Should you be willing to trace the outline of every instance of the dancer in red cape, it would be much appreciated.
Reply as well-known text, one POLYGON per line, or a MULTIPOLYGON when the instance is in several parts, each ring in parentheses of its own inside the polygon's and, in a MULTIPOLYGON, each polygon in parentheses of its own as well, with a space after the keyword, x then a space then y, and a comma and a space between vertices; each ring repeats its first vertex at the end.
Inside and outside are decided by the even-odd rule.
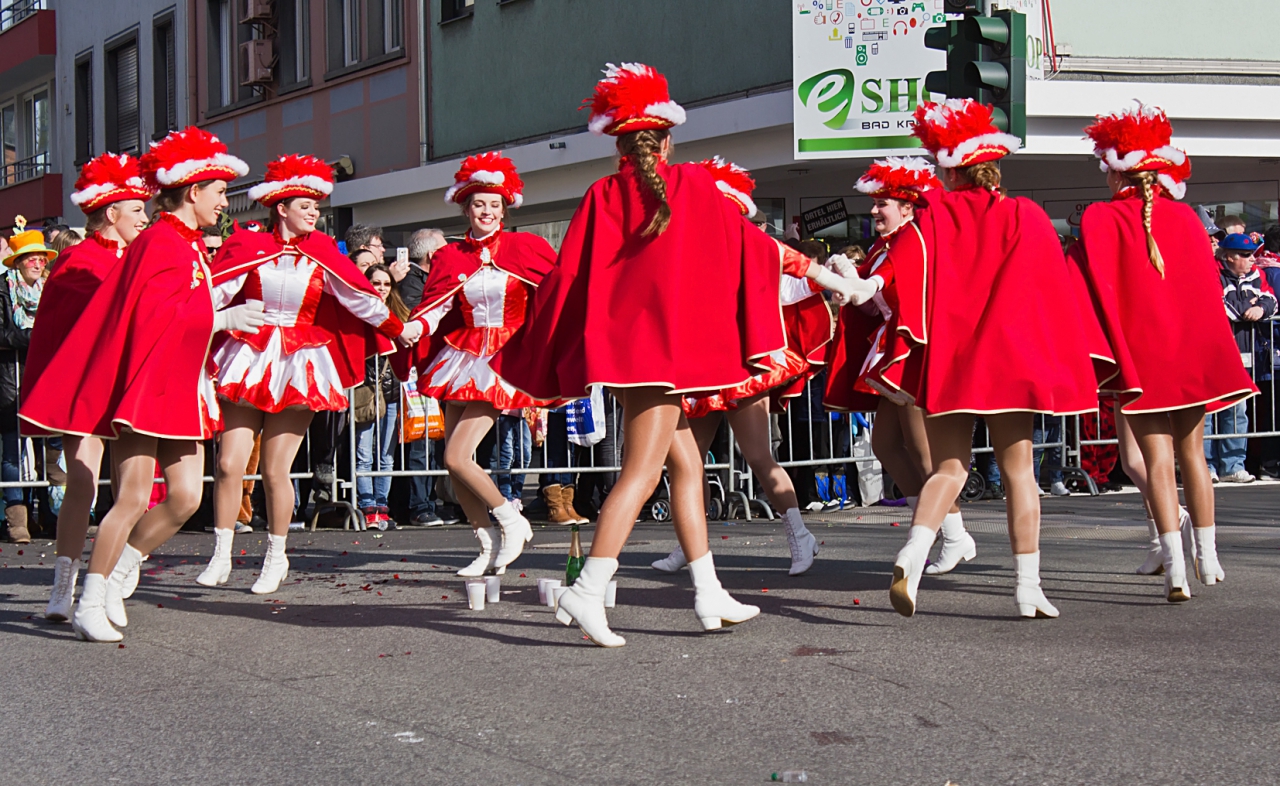
POLYGON ((236 231, 221 248, 211 270, 215 305, 250 304, 261 311, 265 323, 248 333, 232 330, 217 337, 213 354, 224 421, 214 487, 215 547, 208 566, 195 581, 206 587, 229 581, 235 521, 241 504, 243 479, 257 435, 261 432, 260 468, 267 505, 268 547, 259 576, 251 590, 254 594, 272 594, 288 573, 287 534, 295 503, 291 469, 315 411, 346 411, 349 402, 343 391, 363 382, 367 356, 393 352, 392 338, 412 342, 421 334, 420 326, 406 327, 393 315, 352 261, 339 252, 333 240, 315 229, 320 202, 333 191, 332 167, 313 156, 287 155, 269 163, 264 180, 248 193, 271 212, 264 232, 236 231))
MULTIPOLYGON (((153 194, 143 179, 138 160, 126 154, 104 154, 84 164, 70 199, 85 213, 87 241, 68 248, 51 266, 51 272, 45 283, 38 318, 32 330, 23 377, 22 402, 28 401, 50 362, 80 319, 107 274, 119 264, 127 247, 147 225, 146 204, 153 194)), ((97 486, 104 446, 100 437, 62 434, 67 479, 65 495, 58 516, 54 585, 44 616, 51 621, 64 622, 71 618, 74 593, 97 486)), ((25 436, 44 436, 51 433, 24 420, 19 423, 25 436)))
MULTIPOLYGON (((736 442, 772 506, 781 512, 792 560, 789 575, 801 575, 809 570, 819 550, 817 541, 804 524, 791 478, 772 455, 770 415, 771 406, 783 409, 787 399, 798 395, 825 360, 825 348, 832 336, 832 315, 821 293, 822 288, 811 279, 786 273, 780 277, 779 299, 782 306, 787 347, 771 356, 772 368, 767 372, 757 374, 741 385, 708 395, 689 394, 683 397, 683 410, 690 423, 700 455, 706 455, 722 420, 727 416, 736 442)), ((699 163, 711 173, 720 191, 749 219, 757 212, 750 195, 756 184, 747 170, 717 157, 699 163)), ((679 545, 666 557, 651 564, 655 569, 674 573, 688 563, 679 545)))
MULTIPOLYGON (((833 351, 824 402, 831 409, 847 411, 873 409, 877 414, 871 436, 873 449, 914 511, 932 467, 923 411, 914 403, 928 340, 926 274, 930 254, 915 216, 925 208, 925 193, 941 188, 932 165, 920 158, 892 158, 875 162, 856 184, 857 190, 873 198, 872 216, 879 236, 856 275, 875 283, 878 290, 870 302, 841 308, 837 341, 833 351)), ((976 543, 965 529, 958 505, 953 502, 940 527, 942 546, 938 559, 925 569, 930 574, 948 573, 961 561, 976 557, 976 543)), ((848 263, 837 257, 835 263, 840 270, 848 263)))
POLYGON ((409 362, 417 370, 419 391, 444 403, 445 431, 445 465, 454 483, 453 488, 481 547, 479 556, 457 574, 468 578, 501 572, 519 556, 532 535, 531 525, 517 507, 502 495, 490 475, 475 461, 474 452, 503 410, 549 405, 518 391, 490 366, 491 357, 521 331, 530 298, 554 264, 555 252, 548 242, 535 234, 503 232, 502 224, 510 209, 521 205, 523 186, 513 163, 497 152, 468 157, 455 175, 455 184, 446 192, 446 201, 459 204, 471 227, 463 242, 444 247, 434 255, 421 303, 411 316, 431 335, 431 340, 396 356, 397 373, 405 378, 409 362), (491 512, 499 527, 489 526, 491 512))
POLYGON ((226 182, 248 173, 247 165, 229 154, 217 138, 197 128, 171 133, 143 156, 140 163, 147 182, 158 190, 156 219, 128 248, 124 259, 110 272, 59 350, 53 355, 29 397, 23 419, 44 430, 114 439, 113 459, 119 469, 116 500, 100 525, 73 625, 80 638, 91 641, 120 641, 118 628, 127 624, 121 588, 145 554, 161 546, 196 511, 202 494, 203 440, 211 438, 219 424, 219 412, 207 355, 215 331, 229 326, 252 329, 251 308, 243 305, 215 314, 209 271, 199 226, 215 225, 226 204, 226 182), (166 500, 147 510, 156 464, 162 469, 167 488, 166 500))
POLYGON ((1099 118, 1085 132, 1093 141, 1115 198, 1089 206, 1081 219, 1081 240, 1071 252, 1082 273, 1107 347, 1116 362, 1114 373, 1102 379, 1100 389, 1118 396, 1119 409, 1139 448, 1146 471, 1146 498, 1159 536, 1167 600, 1178 603, 1190 598, 1179 518, 1175 460, 1181 468, 1194 535, 1196 575, 1208 586, 1224 578, 1216 553, 1213 490, 1203 451, 1204 415, 1232 405, 1258 392, 1243 364, 1222 307, 1217 267, 1201 222, 1189 207, 1166 197, 1161 172, 1170 172, 1179 184, 1186 179, 1186 155, 1171 144, 1171 125, 1162 110, 1141 105, 1132 110, 1099 118))
MULTIPOLYGON (((592 131, 618 136, 619 172, 592 185, 570 223, 557 265, 539 289, 526 327, 494 358, 494 370, 513 385, 537 398, 582 398, 593 384, 608 385, 622 404, 626 444, 621 473, 600 514, 589 557, 577 582, 562 596, 556 618, 567 625, 576 623, 595 644, 613 648, 626 642, 609 629, 603 605, 605 591, 639 511, 660 480, 664 460, 671 479, 677 533, 696 588, 695 613, 706 630, 751 619, 760 609, 735 602, 720 585, 707 544, 701 456, 676 394, 732 388, 767 368, 767 356, 786 348, 778 292, 787 252, 750 223, 722 195, 710 173, 697 164, 669 165, 670 128, 685 121, 685 111, 669 97, 665 78, 649 66, 627 63, 609 66, 590 101, 592 131)), ((818 265, 816 271, 798 270, 820 281, 840 278, 818 265)), ((809 262, 795 254, 793 266, 809 262)))
POLYGON ((921 491, 907 545, 897 555, 890 595, 894 608, 907 617, 915 613, 918 584, 930 546, 968 476, 975 415, 984 415, 1006 487, 1010 538, 1015 560, 1017 610, 1023 617, 1057 617, 1058 611, 1046 600, 1039 581, 1039 490, 1032 464, 1033 414, 1075 414, 1097 408, 1096 383, 1077 302, 1069 294, 1070 279, 1059 241, 1045 212, 1030 200, 1004 196, 997 160, 1018 149, 1021 141, 994 128, 990 108, 968 99, 952 99, 943 104, 925 104, 917 110, 914 132, 938 161, 948 193, 936 189, 924 195, 929 208, 920 215, 921 230, 932 256, 928 272, 928 343, 914 397, 924 412, 933 471, 921 491))

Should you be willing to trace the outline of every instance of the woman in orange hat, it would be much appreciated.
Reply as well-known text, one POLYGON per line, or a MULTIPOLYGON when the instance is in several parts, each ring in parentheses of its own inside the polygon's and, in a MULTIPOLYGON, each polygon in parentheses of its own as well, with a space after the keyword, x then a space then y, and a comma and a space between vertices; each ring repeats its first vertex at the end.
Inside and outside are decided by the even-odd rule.
POLYGON ((275 592, 288 572, 286 540, 295 502, 290 470, 315 411, 346 411, 349 403, 344 391, 363 382, 366 357, 393 352, 393 338, 412 344, 421 333, 421 326, 402 324, 351 261, 325 233, 315 231, 320 202, 333 191, 332 167, 316 157, 290 154, 269 163, 264 180, 249 190, 249 196, 271 211, 266 231, 237 230, 223 245, 211 269, 215 305, 254 304, 263 310, 265 324, 250 332, 231 330, 216 337, 213 354, 224 422, 214 487, 215 547, 209 565, 195 581, 206 587, 229 581, 234 528, 242 497, 242 482, 257 435, 261 433, 261 469, 268 510, 269 543, 261 571, 251 590, 255 595, 275 592))
MULTIPOLYGON (((3 443, 3 457, 0 461, 0 476, 8 483, 21 480, 21 450, 17 416, 20 378, 23 373, 36 312, 45 282, 43 277, 47 264, 57 254, 45 246, 41 230, 25 230, 25 219, 19 215, 15 220, 18 231, 9 241, 9 252, 2 262, 6 268, 0 288, 0 439, 3 443)), ((4 488, 5 515, 11 543, 30 543, 26 493, 21 487, 4 488)))
MULTIPOLYGON (((47 365, 81 317, 105 276, 119 264, 127 247, 147 225, 146 202, 152 197, 152 190, 144 181, 138 160, 128 155, 107 153, 85 163, 70 198, 86 216, 87 241, 71 247, 57 258, 45 283, 39 319, 33 329, 23 381, 25 402, 44 372, 47 365)), ((45 613, 46 618, 58 622, 69 620, 92 507, 95 499, 104 445, 99 437, 67 433, 61 434, 67 471, 66 491, 58 516, 54 585, 45 613)), ((21 424, 24 435, 41 437, 50 433, 25 420, 21 424)), ((131 594, 132 584, 126 583, 123 595, 131 594)))

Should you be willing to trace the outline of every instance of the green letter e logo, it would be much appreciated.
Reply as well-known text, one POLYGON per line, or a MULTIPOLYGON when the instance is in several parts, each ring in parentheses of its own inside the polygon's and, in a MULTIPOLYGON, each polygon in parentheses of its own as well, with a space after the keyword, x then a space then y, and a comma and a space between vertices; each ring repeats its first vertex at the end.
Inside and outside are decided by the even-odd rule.
POLYGON ((800 100, 806 107, 810 106, 809 100, 812 93, 816 110, 824 115, 831 115, 822 122, 831 129, 839 129, 846 121, 851 109, 855 83, 852 72, 846 69, 832 69, 809 78, 800 85, 798 91, 800 100))

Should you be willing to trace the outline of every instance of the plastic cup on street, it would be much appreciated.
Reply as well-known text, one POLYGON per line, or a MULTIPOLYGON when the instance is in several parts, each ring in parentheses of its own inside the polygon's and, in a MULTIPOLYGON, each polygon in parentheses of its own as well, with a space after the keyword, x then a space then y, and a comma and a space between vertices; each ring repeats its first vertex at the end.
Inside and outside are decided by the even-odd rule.
POLYGON ((561 588, 561 581, 557 579, 547 579, 544 590, 545 596, 545 602, 548 607, 555 608, 556 597, 554 593, 556 589, 561 588))
POLYGON ((481 580, 467 580, 465 584, 469 608, 472 610, 479 611, 485 609, 486 587, 486 582, 481 580))
POLYGON ((604 600, 604 606, 607 608, 614 608, 616 600, 617 582, 610 580, 607 585, 604 600))
POLYGON ((486 603, 496 603, 500 601, 500 577, 496 576, 489 576, 484 579, 486 590, 486 603))
POLYGON ((552 608, 557 608, 561 596, 570 589, 569 587, 557 586, 552 588, 553 598, 552 608))
POLYGON ((553 579, 545 578, 537 578, 537 587, 539 603, 544 605, 548 604, 547 591, 547 586, 553 579))

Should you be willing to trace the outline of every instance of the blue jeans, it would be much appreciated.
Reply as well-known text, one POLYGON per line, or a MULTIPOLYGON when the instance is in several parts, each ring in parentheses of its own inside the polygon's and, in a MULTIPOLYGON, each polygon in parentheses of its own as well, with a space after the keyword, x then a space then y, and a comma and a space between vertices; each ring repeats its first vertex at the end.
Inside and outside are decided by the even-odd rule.
MULTIPOLYGON (((1058 442, 1061 440, 1062 428, 1062 420, 1058 417, 1043 415, 1035 415, 1033 434, 1033 444, 1058 442)), ((1050 470, 1048 483, 1062 482, 1065 478, 1061 468, 1061 449, 1057 447, 1043 449, 1037 449, 1033 451, 1033 466, 1040 481, 1044 481, 1041 471, 1041 460, 1043 455, 1045 465, 1052 466, 1057 468, 1050 470)))
MULTIPOLYGON (((1205 456, 1210 471, 1219 475, 1229 475, 1244 469, 1244 465, 1247 448, 1247 438, 1239 438, 1212 440, 1206 439, 1204 443, 1205 456)), ((1205 417, 1205 437, 1214 434, 1242 434, 1247 432, 1249 426, 1246 404, 1242 402, 1205 417)))
MULTIPOLYGON (((21 480, 20 440, 18 430, 0 432, 0 448, 4 452, 0 462, 0 480, 7 482, 16 482, 21 480)), ((14 487, 6 487, 3 491, 3 495, 5 507, 22 504, 27 501, 26 489, 14 487)))
POLYGON ((529 427, 522 416, 501 414, 498 418, 496 425, 496 448, 491 459, 491 469, 498 471, 493 477, 500 493, 508 501, 522 498, 525 475, 513 475, 500 471, 528 467, 532 459, 532 437, 529 427))
MULTIPOLYGON (((387 402, 385 415, 381 419, 357 425, 356 467, 358 472, 363 473, 373 471, 390 471, 394 465, 394 450, 398 435, 398 402, 387 402), (378 444, 375 457, 375 440, 378 444)), ((386 476, 371 477, 358 475, 357 480, 358 507, 385 507, 392 477, 386 476)))

